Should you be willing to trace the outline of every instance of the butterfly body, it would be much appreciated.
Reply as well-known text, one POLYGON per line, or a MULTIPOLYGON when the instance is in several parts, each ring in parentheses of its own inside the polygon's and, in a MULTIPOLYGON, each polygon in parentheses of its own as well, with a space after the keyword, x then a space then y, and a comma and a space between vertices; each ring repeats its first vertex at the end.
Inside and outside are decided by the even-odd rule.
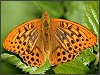
POLYGON ((42 34, 43 32, 42 38, 43 36, 44 49, 46 53, 49 51, 50 45, 49 46, 50 42, 50 25, 51 21, 50 23, 50 18, 47 12, 45 11, 41 19, 42 25, 41 23, 42 27, 42 34))
POLYGON ((4 41, 3 45, 5 49, 6 49, 11 52, 18 54, 22 58, 25 63, 29 65, 34 66, 40 67, 40 66, 44 65, 47 57, 52 65, 58 65, 59 63, 68 62, 74 59, 77 54, 81 51, 87 48, 94 46, 97 42, 97 40, 96 35, 95 35, 85 27, 79 24, 68 20, 58 19, 54 19, 50 18, 47 12, 44 12, 41 19, 37 19, 33 20, 30 21, 25 23, 18 26, 13 30, 11 32, 4 41))

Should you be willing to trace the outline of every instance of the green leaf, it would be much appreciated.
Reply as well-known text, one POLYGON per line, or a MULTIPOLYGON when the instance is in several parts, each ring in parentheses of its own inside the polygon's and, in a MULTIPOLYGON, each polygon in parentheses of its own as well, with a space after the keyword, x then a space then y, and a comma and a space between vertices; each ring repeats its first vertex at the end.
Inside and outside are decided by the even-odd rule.
POLYGON ((43 74, 47 71, 45 70, 48 70, 51 65, 48 63, 48 59, 46 62, 43 66, 38 68, 36 67, 28 66, 24 63, 17 57, 14 55, 9 54, 5 53, 4 52, 1 56, 1 60, 11 64, 16 65, 16 67, 20 68, 21 69, 23 70, 21 71, 28 72, 30 74, 43 74))
POLYGON ((37 69, 37 70, 30 72, 30 74, 45 74, 46 70, 50 69, 51 65, 48 60, 49 59, 47 59, 45 64, 37 69))
MULTIPOLYGON (((95 33, 94 34, 96 34, 97 35, 97 46, 94 46, 92 49, 92 50, 95 50, 98 54, 99 48, 98 48, 98 32, 99 32, 99 2, 98 1, 88 1, 83 3, 85 3, 85 8, 86 10, 85 10, 85 17, 84 18, 85 20, 84 20, 85 25, 88 29, 95 33)), ((92 60, 93 57, 94 55, 93 53, 91 54, 90 60, 92 60)), ((86 59, 84 58, 85 60, 88 59, 88 57, 86 59)), ((89 51, 89 50, 88 51, 89 51)), ((96 56, 96 55, 95 55, 96 56)), ((96 58, 97 58, 97 57, 96 58)), ((88 61, 89 61, 89 60, 88 61)))
POLYGON ((55 68, 52 70, 54 70, 56 74, 88 74, 89 72, 89 68, 87 67, 81 62, 75 59, 76 60, 72 60, 72 61, 66 63, 60 64, 55 68))
POLYGON ((96 55, 93 53, 93 49, 91 48, 89 48, 84 51, 80 52, 80 54, 75 58, 78 60, 82 62, 83 62, 84 65, 86 65, 95 60, 96 59, 96 55))
POLYGON ((6 62, 1 61, 0 64, 0 74, 12 74, 10 73, 14 74, 24 74, 26 72, 21 71, 19 68, 14 66, 14 65, 6 63, 6 62), (8 68, 11 67, 11 69, 8 68), (16 72, 17 73, 15 73, 15 72, 16 72))
POLYGON ((66 1, 65 0, 64 5, 66 8, 65 7, 66 11, 64 15, 66 19, 67 18, 69 20, 74 21, 78 23, 82 24, 84 19, 83 16, 84 18, 84 14, 85 6, 83 1, 66 1))
POLYGON ((85 2, 85 6, 86 10, 85 15, 85 25, 93 32, 98 36, 99 29, 98 25, 99 27, 99 17, 98 13, 99 15, 98 9, 99 11, 98 6, 99 8, 98 1, 88 1, 90 2, 85 2))

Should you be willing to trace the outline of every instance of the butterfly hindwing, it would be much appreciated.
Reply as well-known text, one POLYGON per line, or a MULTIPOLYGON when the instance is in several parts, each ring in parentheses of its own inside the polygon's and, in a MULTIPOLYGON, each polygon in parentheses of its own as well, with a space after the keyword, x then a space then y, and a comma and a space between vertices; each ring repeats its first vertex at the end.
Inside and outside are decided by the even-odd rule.
POLYGON ((49 58, 50 63, 53 65, 58 65, 60 63, 68 62, 75 58, 75 57, 77 53, 73 53, 73 54, 70 53, 63 49, 65 48, 59 46, 57 47, 56 47, 54 51, 50 53, 49 58))
POLYGON ((23 54, 20 55, 21 58, 22 56, 23 61, 26 61, 24 62, 31 66, 37 66, 38 67, 44 65, 44 64, 46 60, 46 52, 44 50, 44 45, 42 40, 44 40, 40 37, 43 35, 39 34, 41 35, 35 39, 37 39, 36 44, 35 41, 32 45, 31 43, 27 45, 31 46, 29 47, 25 50, 23 54), (35 44, 34 45, 34 43, 35 43, 35 44))

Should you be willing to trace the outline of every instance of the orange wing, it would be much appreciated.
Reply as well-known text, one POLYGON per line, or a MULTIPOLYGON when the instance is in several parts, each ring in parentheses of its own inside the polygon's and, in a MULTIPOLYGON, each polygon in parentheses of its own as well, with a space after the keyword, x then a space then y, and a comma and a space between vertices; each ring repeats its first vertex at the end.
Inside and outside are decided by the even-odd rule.
POLYGON ((50 37, 54 40, 52 45, 51 48, 50 53, 49 51, 48 58, 50 59, 50 63, 53 65, 57 65, 58 63, 70 61, 70 60, 74 59, 74 58, 78 53, 78 52, 90 47, 94 46, 97 42, 97 39, 95 35, 85 27, 81 25, 71 21, 60 19, 52 19, 51 22, 51 31, 55 37, 54 36, 50 37))
POLYGON ((40 19, 37 19, 30 21, 20 25, 15 28, 7 37, 4 41, 3 45, 5 49, 16 54, 20 54, 19 55, 25 62, 26 63, 29 65, 34 66, 40 66, 44 64, 45 62, 46 56, 45 58, 44 46, 41 40, 42 33, 40 33, 41 25, 40 19))

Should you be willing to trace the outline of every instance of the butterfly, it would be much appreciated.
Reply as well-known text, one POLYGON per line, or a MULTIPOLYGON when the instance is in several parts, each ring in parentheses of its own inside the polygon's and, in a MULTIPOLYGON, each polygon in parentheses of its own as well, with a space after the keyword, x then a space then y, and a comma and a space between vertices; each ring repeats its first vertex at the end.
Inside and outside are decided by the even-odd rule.
POLYGON ((97 44, 97 38, 95 34, 94 34, 89 30, 85 27, 79 24, 68 20, 60 19, 56 19, 50 18, 47 11, 46 10, 43 14, 41 19, 35 19, 28 22, 22 24, 13 29, 10 33, 6 38, 4 41, 3 45, 5 49, 9 51, 19 55, 27 65, 39 67, 45 64, 47 57, 49 60, 49 62, 52 66, 57 65, 60 63, 68 62, 74 59, 79 52, 87 48, 89 48, 97 44))

